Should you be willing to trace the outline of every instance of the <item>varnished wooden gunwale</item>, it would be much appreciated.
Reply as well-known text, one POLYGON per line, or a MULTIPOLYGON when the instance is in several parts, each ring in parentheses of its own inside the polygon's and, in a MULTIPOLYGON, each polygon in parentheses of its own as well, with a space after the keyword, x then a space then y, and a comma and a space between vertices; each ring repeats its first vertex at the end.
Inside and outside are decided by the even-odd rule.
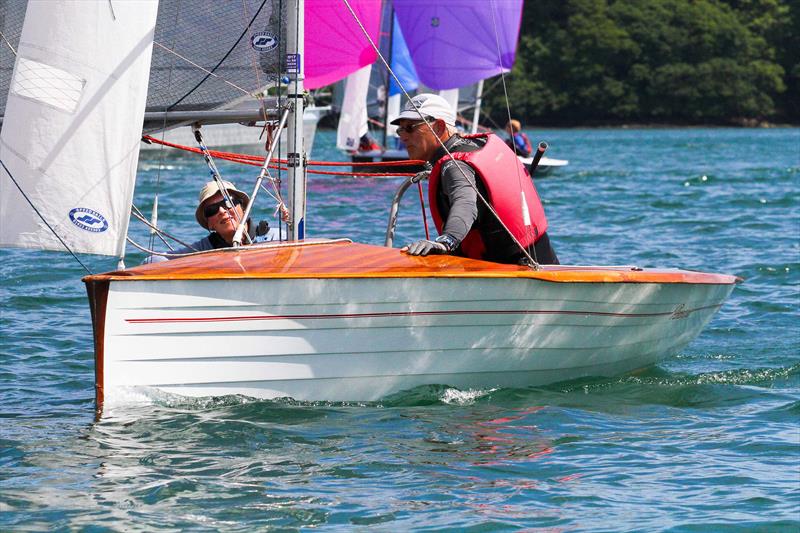
POLYGON ((126 270, 88 276, 83 281, 99 281, 249 279, 296 279, 381 278, 526 278, 552 282, 593 283, 656 283, 733 284, 742 280, 736 276, 680 270, 639 270, 632 267, 584 267, 553 265, 534 270, 521 266, 494 263, 447 255, 420 257, 410 256, 395 249, 346 241, 316 242, 285 244, 275 246, 254 246, 237 249, 227 249, 195 254, 165 262, 137 266, 126 270))

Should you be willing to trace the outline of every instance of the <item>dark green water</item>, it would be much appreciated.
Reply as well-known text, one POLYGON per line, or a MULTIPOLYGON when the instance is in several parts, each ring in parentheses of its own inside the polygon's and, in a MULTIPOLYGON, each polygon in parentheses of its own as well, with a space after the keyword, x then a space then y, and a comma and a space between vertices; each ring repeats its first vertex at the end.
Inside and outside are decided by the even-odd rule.
MULTIPOLYGON (((102 420, 94 421, 92 339, 81 269, 67 254, 0 249, 0 530, 237 531, 318 529, 395 531, 418 530, 487 531, 535 530, 674 531, 800 531, 800 129, 712 129, 608 130, 530 131, 532 140, 549 140, 551 157, 570 159, 569 166, 536 183, 550 219, 550 234, 562 262, 677 267, 735 274, 746 278, 701 336, 677 356, 638 375, 558 384, 544 388, 459 391, 446 386, 415 389, 369 404, 315 404, 230 398, 191 400, 151 395, 106 409, 102 420)), ((380 245, 396 180, 312 177, 309 184, 309 236, 341 237, 380 245)), ((201 236, 192 216, 197 190, 208 176, 204 163, 194 158, 171 156, 161 172, 160 224, 187 239, 201 236)), ((418 199, 407 195, 397 241, 400 245, 422 235, 418 199)), ((142 164, 136 204, 148 209, 158 170, 158 158, 142 164)), ((333 132, 319 132, 313 159, 343 159, 333 148, 333 132)), ((220 164, 223 175, 243 186, 256 176, 253 169, 220 164)), ((95 272, 114 269, 113 259, 82 257, 95 272)), ((135 228, 136 241, 147 241, 144 230, 135 228)), ((131 251, 128 264, 138 263, 143 256, 131 251)), ((260 215, 268 216, 272 207, 263 201, 260 215)))

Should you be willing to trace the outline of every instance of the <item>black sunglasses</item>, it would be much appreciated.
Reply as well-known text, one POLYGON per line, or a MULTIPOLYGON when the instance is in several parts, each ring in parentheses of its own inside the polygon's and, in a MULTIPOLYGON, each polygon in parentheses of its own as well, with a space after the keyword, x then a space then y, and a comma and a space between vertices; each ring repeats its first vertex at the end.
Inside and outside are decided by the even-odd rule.
MULTIPOLYGON (((217 214, 220 207, 227 211, 226 201, 224 199, 219 201, 205 206, 203 212, 205 218, 209 218, 217 214)), ((235 197, 231 197, 231 201, 233 205, 233 207, 243 205, 240 199, 235 197)))
POLYGON ((424 121, 419 122, 404 126, 398 126, 396 130, 397 134, 405 133, 410 134, 425 123, 424 121))

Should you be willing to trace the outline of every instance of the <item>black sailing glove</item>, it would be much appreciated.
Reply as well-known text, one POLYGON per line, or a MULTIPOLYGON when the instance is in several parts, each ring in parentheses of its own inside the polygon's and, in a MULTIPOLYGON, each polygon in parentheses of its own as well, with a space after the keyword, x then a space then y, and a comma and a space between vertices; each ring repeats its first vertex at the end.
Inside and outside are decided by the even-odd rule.
POLYGON ((409 255, 415 255, 426 256, 430 254, 445 254, 451 252, 455 247, 456 243, 454 238, 447 234, 443 234, 434 241, 426 240, 420 240, 408 245, 405 249, 409 255))

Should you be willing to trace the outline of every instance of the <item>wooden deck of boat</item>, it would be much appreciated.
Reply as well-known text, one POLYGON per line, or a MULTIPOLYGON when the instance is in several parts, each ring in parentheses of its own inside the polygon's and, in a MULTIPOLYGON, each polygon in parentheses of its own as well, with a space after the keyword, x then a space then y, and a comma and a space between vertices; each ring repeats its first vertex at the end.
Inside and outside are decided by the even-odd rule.
POLYGON ((678 270, 641 270, 634 267, 604 267, 555 265, 536 270, 521 266, 494 263, 447 255, 436 255, 425 257, 410 256, 397 249, 338 240, 340 241, 311 241, 252 246, 238 249, 224 249, 194 254, 164 262, 137 266, 126 270, 88 276, 83 281, 136 280, 233 279, 250 278, 389 278, 412 277, 505 278, 529 278, 555 282, 590 282, 732 284, 742 280, 734 276, 678 270))

